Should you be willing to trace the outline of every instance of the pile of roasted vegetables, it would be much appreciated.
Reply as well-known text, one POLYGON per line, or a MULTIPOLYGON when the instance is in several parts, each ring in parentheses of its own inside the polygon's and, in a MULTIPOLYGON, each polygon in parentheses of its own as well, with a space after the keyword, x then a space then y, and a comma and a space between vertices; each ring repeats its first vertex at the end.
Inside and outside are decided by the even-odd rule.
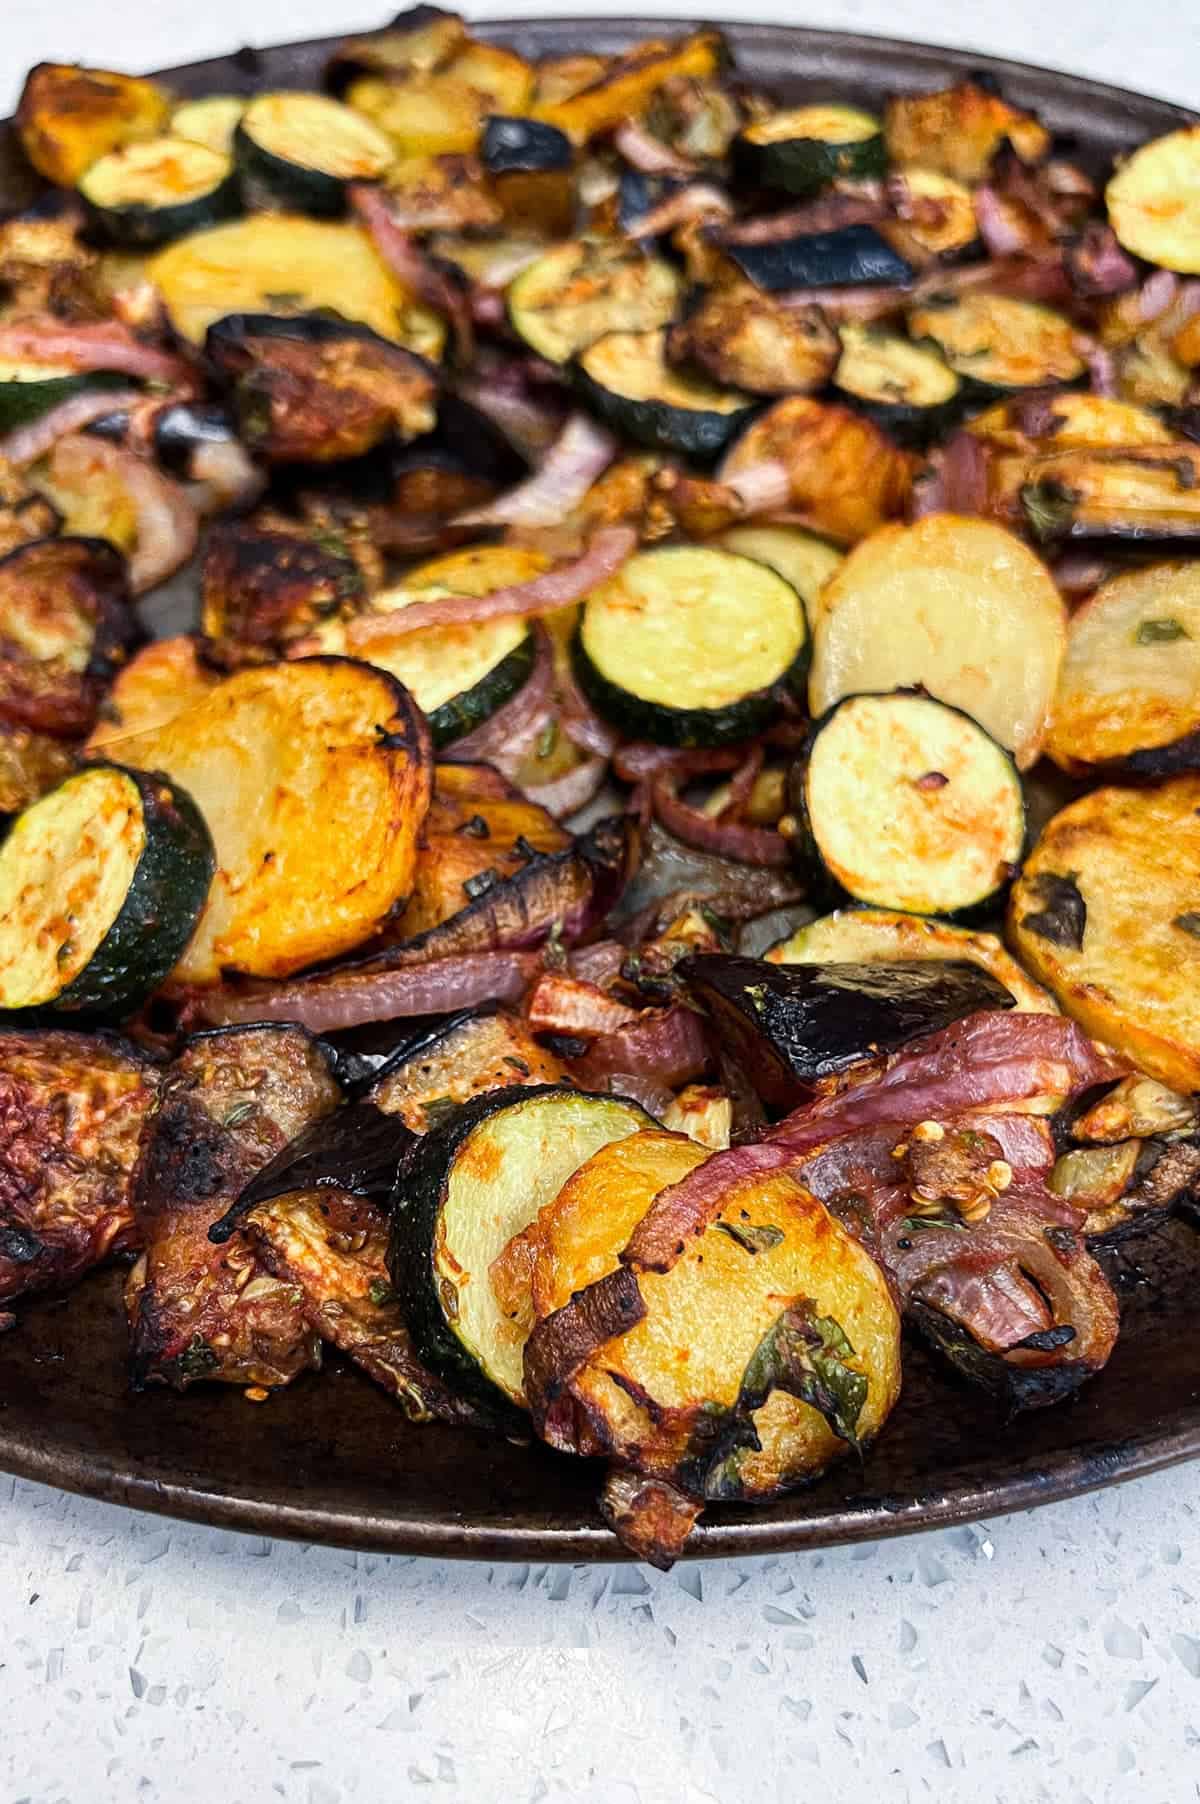
POLYGON ((1010 1409, 1056 1402, 1105 1365, 1119 1329, 1104 1248, 1189 1203, 1200 1164, 1200 279, 1200 126, 1170 133, 1108 172, 1081 166, 984 78, 890 101, 880 117, 833 95, 785 109, 741 80, 716 32, 534 64, 424 7, 332 56, 322 91, 175 96, 154 81, 54 64, 30 72, 16 127, 46 194, 0 229, 0 1306, 125 1255, 134 1383, 232 1382, 258 1402, 340 1348, 418 1421, 450 1422, 608 1460, 603 1513, 631 1549, 669 1563, 707 1500, 763 1498, 802 1482, 880 1431, 900 1391, 902 1323, 1010 1409), (138 605, 178 571, 200 591, 194 631, 149 642, 138 605))

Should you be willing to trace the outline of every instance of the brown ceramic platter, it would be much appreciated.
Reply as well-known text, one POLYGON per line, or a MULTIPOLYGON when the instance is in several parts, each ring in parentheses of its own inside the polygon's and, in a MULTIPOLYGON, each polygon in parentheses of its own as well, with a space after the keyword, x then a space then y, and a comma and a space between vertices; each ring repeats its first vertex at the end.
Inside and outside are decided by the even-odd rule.
MULTIPOLYGON (((598 1471, 585 1463, 447 1428, 410 1426, 390 1399, 332 1354, 321 1377, 305 1377, 256 1408, 237 1391, 128 1394, 120 1271, 94 1275, 67 1298, 26 1305, 17 1328, 0 1339, 0 1469, 119 1503, 253 1532, 398 1552, 486 1559, 606 1559, 626 1557, 595 1511, 598 1471)), ((1126 1246, 1107 1262, 1122 1298, 1123 1327, 1114 1356, 1102 1375, 1064 1406, 1006 1423, 986 1397, 958 1383, 919 1344, 906 1345, 904 1395, 861 1469, 848 1461, 811 1488, 757 1508, 712 1507, 689 1545, 689 1555, 745 1555, 874 1538, 1028 1507, 1143 1474, 1200 1454, 1200 1343, 1193 1330, 1194 1299, 1200 1292, 1200 1231, 1177 1221, 1126 1246)), ((930 88, 971 69, 991 70, 1009 97, 1075 140, 1074 154, 1100 169, 1117 153, 1196 118, 1181 108, 1074 77, 958 52, 843 34, 761 25, 725 27, 742 71, 785 100, 839 96, 871 106, 893 90, 930 88)), ((163 73, 183 95, 314 84, 334 39, 235 54, 163 73)), ((663 27, 662 21, 537 19, 479 25, 478 34, 534 56, 588 49, 611 53, 663 27)), ((9 127, 0 126, 0 210, 31 199, 35 187, 9 127)), ((178 629, 178 597, 158 596, 146 609, 156 630, 178 629)))

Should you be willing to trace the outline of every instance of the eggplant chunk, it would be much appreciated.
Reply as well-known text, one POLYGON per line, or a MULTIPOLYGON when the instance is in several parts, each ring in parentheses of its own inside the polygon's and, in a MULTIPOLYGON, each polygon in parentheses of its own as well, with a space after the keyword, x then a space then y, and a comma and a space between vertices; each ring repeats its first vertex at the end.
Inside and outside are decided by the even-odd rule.
POLYGON ((977 965, 963 960, 873 963, 770 964, 763 960, 718 953, 686 957, 676 968, 694 996, 714 1018, 722 1041, 768 1105, 794 1107, 820 1080, 938 1030, 981 1009, 1008 1009, 1015 1003, 1005 985, 977 965))
POLYGON ((19 546, 0 559, 0 725, 37 731, 67 739, 83 736, 92 728, 105 686, 141 635, 128 596, 123 558, 110 545, 96 540, 71 537, 41 539, 19 546))
POLYGON ((707 1158, 706 1150, 676 1135, 649 1129, 598 1150, 539 1214, 526 1239, 537 1324, 526 1349, 526 1382, 538 1430, 563 1450, 606 1451, 620 1464, 666 1481, 697 1499, 767 1497, 814 1477, 851 1444, 861 1445, 875 1436, 899 1394, 899 1320, 886 1280, 864 1248, 788 1174, 772 1174, 738 1187, 707 1230, 667 1273, 633 1275, 619 1270, 620 1251, 657 1194, 685 1177, 707 1158), (628 1329, 613 1329, 579 1362, 572 1346, 570 1315, 581 1327, 603 1286, 631 1285, 639 1293, 628 1329))
POLYGON ((291 1025, 218 1030, 194 1036, 165 1073, 136 1175, 133 1209, 144 1252, 130 1274, 126 1290, 134 1383, 163 1382, 181 1390, 199 1379, 277 1387, 319 1361, 319 1346, 291 1284, 265 1273, 252 1244, 240 1236, 215 1244, 208 1233, 252 1176, 307 1125, 334 1110, 341 1096, 327 1052, 304 1031, 291 1025))
POLYGON ((282 320, 267 314, 234 314, 214 323, 207 332, 204 351, 221 379, 230 386, 241 435, 248 447, 272 462, 312 462, 322 464, 366 454, 390 434, 407 441, 433 429, 435 418, 435 377, 428 363, 365 328, 317 315, 282 320))
POLYGON ((683 321, 669 330, 668 353, 673 362, 690 362, 699 366, 711 379, 727 387, 766 397, 822 390, 831 376, 840 354, 839 338, 818 308, 783 308, 768 296, 750 287, 726 287, 709 290, 683 321))
POLYGON ((570 1081, 565 1067, 534 1038, 523 1020, 499 1006, 457 1014, 403 1046, 378 1069, 363 1096, 386 1114, 398 1116, 416 1134, 432 1130, 455 1106, 481 1094, 515 1085, 564 1084, 570 1081))
POLYGON ((1200 1088, 1200 776, 1183 776, 1152 789, 1103 788, 1084 796, 1058 813, 1045 828, 1014 885, 1009 904, 1007 937, 1028 970, 1052 990, 1062 1008, 1097 1038, 1116 1048, 1145 1073, 1184 1094, 1200 1088))
POLYGON ((155 1098, 160 1074, 152 1063, 131 1046, 114 1039, 55 1030, 0 1033, 0 1306, 25 1293, 65 1289, 106 1258, 136 1246, 138 1238, 131 1199, 132 1178, 145 1120, 155 1098))
POLYGON ((364 583, 349 549, 328 536, 308 533, 298 524, 269 517, 259 520, 220 522, 210 530, 203 564, 201 620, 207 658, 227 668, 274 661, 325 618, 360 601, 364 583))

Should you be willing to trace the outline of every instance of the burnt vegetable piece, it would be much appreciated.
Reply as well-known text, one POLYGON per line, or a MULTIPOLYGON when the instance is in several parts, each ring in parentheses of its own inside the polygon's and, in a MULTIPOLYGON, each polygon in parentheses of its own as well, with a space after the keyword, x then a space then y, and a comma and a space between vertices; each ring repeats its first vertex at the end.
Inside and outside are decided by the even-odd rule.
POLYGON ((497 1006, 456 1014, 401 1048, 378 1069, 363 1095, 375 1108, 403 1121, 415 1133, 429 1132, 442 1123, 457 1105, 489 1091, 518 1085, 561 1084, 567 1081, 566 1069, 556 1057, 540 1044, 520 1017, 497 1006))
POLYGON ((300 524, 280 519, 217 522, 209 531, 202 571, 201 627, 206 639, 204 654, 213 664, 227 668, 270 662, 285 654, 289 645, 309 634, 320 620, 360 601, 363 588, 361 573, 346 547, 329 536, 306 532, 300 524))
POLYGON ((341 1098, 327 1052, 299 1027, 285 1025, 216 1030, 193 1037, 164 1075, 134 1185, 134 1213, 143 1250, 126 1286, 133 1383, 162 1382, 180 1390, 200 1380, 274 1387, 319 1363, 319 1343, 303 1314, 294 1286, 265 1272, 251 1243, 241 1236, 217 1245, 208 1233, 255 1172, 311 1122, 332 1112, 341 1098))
POLYGON ((65 1289, 98 1263, 137 1244, 130 1190, 144 1123, 158 1086, 158 1070, 144 1054, 115 1038, 44 1029, 0 1032, 0 1305, 30 1292, 65 1289))
POLYGON ((809 288, 871 285, 902 286, 913 280, 913 267, 873 225, 857 222, 826 231, 806 231, 778 240, 752 239, 729 232, 720 239, 721 249, 751 283, 767 292, 809 288))
POLYGON ((832 373, 839 354, 839 340, 818 308, 782 308, 754 288, 739 285, 708 290, 680 323, 670 329, 667 342, 669 358, 675 363, 697 365, 712 381, 756 395, 767 396, 822 390, 832 373))
POLYGON ((104 689, 141 636, 129 597, 124 559, 110 544, 97 540, 65 537, 38 539, 19 545, 0 559, 0 723, 68 739, 85 735, 93 725, 104 689))
POLYGON ((687 957, 676 968, 692 995, 714 1019, 722 1041, 768 1105, 793 1108, 820 1080, 935 1031, 981 1009, 1007 1009, 1015 1002, 1005 986, 978 966, 964 961, 780 964, 718 953, 687 957))
POLYGON ((793 396, 775 403, 743 432, 719 466, 718 477, 723 482, 751 481, 765 465, 777 465, 787 484, 786 506, 794 522, 842 543, 855 543, 904 511, 911 488, 912 460, 870 421, 846 407, 830 405, 805 396, 793 396))
POLYGON ((573 150, 568 136, 556 127, 536 119, 494 115, 486 121, 480 148, 480 160, 510 228, 529 228, 553 235, 570 231, 574 206, 572 175, 573 150))
POLYGON ((204 353, 230 391, 243 442, 270 461, 328 463, 364 455, 390 435, 408 441, 432 430, 435 422, 435 377, 430 365, 364 327, 318 315, 285 319, 259 314, 233 314, 213 324, 207 332, 204 353))
POLYGON ((1014 391, 1078 381, 1085 374, 1085 362, 1077 347, 1078 331, 1064 315, 1034 302, 985 292, 968 292, 960 295, 934 296, 908 313, 909 334, 916 341, 928 340, 963 381, 965 393, 980 400, 1003 398, 1014 391))

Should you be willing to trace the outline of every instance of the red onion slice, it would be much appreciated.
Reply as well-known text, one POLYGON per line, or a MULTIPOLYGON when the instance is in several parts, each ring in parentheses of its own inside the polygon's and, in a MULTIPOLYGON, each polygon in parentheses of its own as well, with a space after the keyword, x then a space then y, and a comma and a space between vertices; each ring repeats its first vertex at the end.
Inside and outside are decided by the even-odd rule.
POLYGON ((787 506, 791 492, 790 478, 786 465, 777 460, 766 460, 741 469, 721 474, 720 481, 733 492, 745 513, 750 516, 775 513, 787 506))
POLYGON ((625 161, 642 173, 687 178, 697 173, 697 164, 673 149, 632 119, 626 119, 613 134, 613 144, 625 161))
POLYGON ((435 311, 446 317, 451 325, 458 354, 463 364, 468 365, 474 356, 474 332, 470 306, 466 295, 451 278, 433 264, 407 231, 396 224, 386 195, 377 187, 356 183, 348 188, 351 206, 370 235, 382 260, 402 284, 435 311))
POLYGON ((536 527, 557 525, 579 505, 600 475, 616 457, 620 448, 616 437, 585 414, 577 411, 570 416, 557 439, 546 453, 540 468, 524 482, 485 506, 456 516, 455 524, 476 526, 519 525, 536 527))
POLYGON ((221 988, 195 995, 188 1013, 215 1025, 263 1021, 294 1021, 316 1032, 331 1032, 375 1021, 451 1012, 491 1000, 516 1003, 542 966, 539 953, 500 950, 479 952, 389 971, 332 971, 318 977, 239 991, 221 988))
POLYGON ((550 716, 553 669, 551 649, 544 628, 535 627, 537 643, 535 662, 526 681, 511 699, 467 735, 453 742, 453 754, 456 759, 496 764, 507 753, 509 762, 517 762, 530 750, 550 716))
POLYGON ((23 360, 64 364, 80 370, 112 370, 153 380, 185 385, 190 391, 195 385, 195 372, 186 360, 141 343, 127 328, 114 321, 70 325, 49 317, 0 325, 0 359, 18 362, 23 360))
POLYGON ((0 462, 19 468, 27 466, 48 453, 58 440, 85 427, 108 414, 133 406, 143 398, 140 389, 106 389, 101 391, 88 390, 71 396, 36 419, 14 429, 0 440, 0 462))
POLYGON ((608 766, 607 758, 593 754, 561 776, 545 783, 523 785, 523 792, 530 801, 545 809, 557 819, 565 820, 587 806, 597 795, 604 782, 608 766))
POLYGON ((68 487, 84 482, 97 467, 109 472, 123 485, 136 513, 137 541, 129 560, 129 583, 135 595, 145 593, 183 565, 196 549, 199 533, 199 516, 182 488, 137 454, 101 439, 75 435, 58 440, 51 455, 51 474, 68 487))
POLYGON ((679 799, 672 774, 661 774, 651 779, 651 797, 654 814, 664 828, 685 845, 747 864, 776 868, 786 867, 790 861, 790 849, 784 837, 773 829, 716 819, 679 799))
POLYGON ((667 197, 637 219, 627 230, 627 237, 640 239, 664 233, 690 221, 706 217, 727 217, 733 213, 733 204, 725 193, 712 184, 696 183, 667 197))

